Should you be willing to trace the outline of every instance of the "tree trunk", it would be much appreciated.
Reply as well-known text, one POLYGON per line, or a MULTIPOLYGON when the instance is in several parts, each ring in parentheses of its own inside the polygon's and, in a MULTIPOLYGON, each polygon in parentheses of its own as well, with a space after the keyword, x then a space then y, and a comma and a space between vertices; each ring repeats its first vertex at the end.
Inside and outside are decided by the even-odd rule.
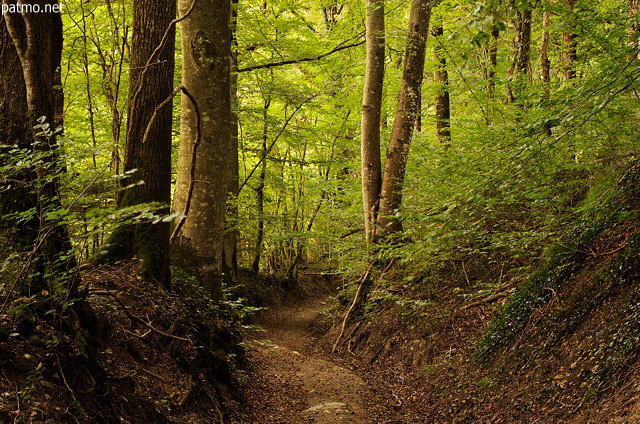
POLYGON ((378 216, 378 222, 383 232, 390 234, 402 231, 402 222, 398 217, 398 210, 401 204, 403 187, 410 144, 413 132, 413 125, 417 111, 417 94, 421 89, 424 67, 426 41, 429 31, 429 24, 431 13, 431 0, 412 0, 409 22, 409 28, 404 56, 404 65, 401 89, 389 145, 387 151, 380 196, 380 206, 378 216))
POLYGON ((489 46, 488 51, 489 60, 487 76, 487 85, 489 93, 489 97, 493 99, 493 93, 495 86, 495 77, 498 61, 497 63, 498 55, 498 42, 500 34, 500 29, 496 26, 494 26, 491 31, 491 38, 489 42, 489 46))
POLYGON ((531 9, 516 10, 516 35, 514 41, 514 53, 512 63, 508 72, 508 80, 511 80, 507 85, 507 99, 509 103, 515 102, 516 98, 527 82, 531 82, 530 76, 525 82, 525 76, 531 74, 530 58, 532 13, 531 9))
MULTIPOLYGON (((17 193, 10 191, 8 196, 26 194, 27 198, 2 205, 12 208, 25 208, 36 202, 38 225, 29 263, 32 271, 26 285, 21 286, 24 294, 34 294, 46 289, 54 294, 58 287, 63 287, 66 293, 73 295, 77 287, 77 280, 73 271, 76 265, 75 256, 69 253, 72 248, 67 228, 56 220, 49 222, 44 218, 48 213, 61 211, 62 207, 59 192, 59 175, 63 169, 58 162, 56 137, 53 127, 58 107, 54 93, 56 71, 60 64, 62 49, 62 20, 58 13, 24 13, 4 14, 3 45, 2 58, 15 68, 2 68, 3 76, 4 95, 16 94, 17 98, 9 97, 0 101, 5 105, 15 102, 15 104, 2 109, 2 121, 12 116, 15 120, 6 130, 12 138, 19 137, 18 144, 26 148, 46 153, 44 162, 27 175, 26 189, 19 188, 17 193)), ((44 10, 46 5, 56 5, 57 1, 41 0, 32 2, 44 10)), ((35 221, 28 223, 25 235, 28 239, 33 236, 35 221)))
MULTIPOLYGON (((124 171, 138 170, 129 177, 122 180, 123 188, 142 180, 144 182, 125 189, 117 201, 120 208, 149 203, 157 203, 162 205, 157 213, 168 214, 171 198, 171 171, 172 107, 164 107, 156 112, 156 108, 171 95, 173 88, 175 37, 175 30, 172 26, 163 45, 163 38, 177 12, 174 0, 137 0, 134 6, 131 65, 124 171), (157 116, 151 121, 155 111, 157 116)), ((139 274, 166 288, 170 288, 170 248, 169 244, 170 226, 169 222, 145 223, 124 225, 116 229, 109 239, 107 253, 96 258, 97 263, 108 261, 126 260, 136 257, 140 260, 139 274)))
MULTIPOLYGON (((12 40, 5 25, 4 18, 0 18, 0 71, 2 75, 0 82, 0 153, 7 153, 7 149, 16 146, 21 149, 32 149, 31 126, 27 114, 26 90, 21 63, 12 40)), ((36 207, 38 203, 36 192, 27 184, 12 184, 11 189, 0 189, 0 217, 14 213, 22 213, 36 207)), ((34 244, 38 234, 39 220, 37 216, 33 216, 28 222, 16 225, 7 219, 0 220, 0 230, 9 242, 12 251, 21 252, 30 250, 34 244)), ((15 176, 16 181, 27 181, 35 179, 35 174, 28 171, 15 176)), ((3 160, 2 166, 6 165, 3 160)))
POLYGON ((443 34, 443 27, 439 25, 433 27, 431 34, 435 39, 434 55, 437 63, 437 68, 434 74, 434 82, 436 90, 435 104, 436 126, 436 140, 446 146, 450 143, 451 139, 450 122, 450 109, 449 82, 445 52, 440 43, 440 38, 443 34))
MULTIPOLYGON (((576 77, 577 47, 577 37, 573 30, 574 24, 571 22, 567 24, 567 31, 563 32, 562 37, 563 42, 562 59, 564 68, 563 69, 562 80, 568 81, 576 77)), ((569 13, 573 13, 573 8, 575 4, 575 0, 564 0, 564 4, 569 9, 569 13)))
POLYGON ((238 78, 237 51, 238 45, 236 36, 237 22, 237 10, 238 0, 232 0, 231 9, 231 67, 230 79, 231 125, 231 130, 229 155, 229 164, 227 177, 229 184, 227 191, 227 202, 226 225, 223 250, 224 266, 223 271, 228 282, 232 283, 237 280, 237 242, 239 235, 237 228, 238 215, 237 200, 237 196, 239 188, 239 141, 237 83, 238 78))
POLYGON ((632 50, 632 58, 637 59, 640 55, 640 40, 638 39, 638 35, 640 31, 640 25, 638 22, 638 13, 639 11, 638 0, 628 0, 628 13, 631 23, 628 31, 629 37, 629 44, 632 50))
POLYGON ((542 72, 543 88, 544 91, 543 96, 543 100, 549 100, 550 96, 550 86, 551 82, 550 71, 550 61, 548 57, 549 43, 549 39, 550 13, 546 10, 543 14, 543 28, 540 46, 540 59, 542 72))
POLYGON ((375 237, 375 225, 382 178, 381 171, 380 144, 380 127, 384 75, 385 43, 384 1, 367 0, 366 31, 366 69, 364 86, 361 125, 361 147, 362 185, 365 231, 367 243, 373 241, 375 237))
MULTIPOLYGON (((223 248, 227 197, 229 184, 227 179, 231 145, 231 78, 230 73, 231 61, 230 0, 198 0, 192 12, 181 24, 183 60, 182 82, 194 96, 201 112, 202 128, 202 142, 197 151, 195 174, 196 185, 192 195, 190 211, 175 246, 176 257, 186 266, 197 273, 203 285, 216 300, 222 298, 223 248)), ((195 121, 195 111, 188 99, 182 98, 182 107, 179 160, 174 209, 183 212, 189 187, 192 144, 196 134, 195 121)), ((193 4, 193 0, 179 0, 180 15, 184 15, 193 4)))
POLYGON ((260 156, 262 159, 258 185, 256 188, 256 198, 258 225, 256 237, 254 258, 252 264, 252 271, 257 274, 260 269, 260 261, 263 248, 264 232, 264 194, 266 173, 267 161, 266 157, 268 152, 267 148, 268 130, 268 112, 270 105, 270 95, 267 95, 264 102, 263 117, 263 122, 262 145, 260 156))

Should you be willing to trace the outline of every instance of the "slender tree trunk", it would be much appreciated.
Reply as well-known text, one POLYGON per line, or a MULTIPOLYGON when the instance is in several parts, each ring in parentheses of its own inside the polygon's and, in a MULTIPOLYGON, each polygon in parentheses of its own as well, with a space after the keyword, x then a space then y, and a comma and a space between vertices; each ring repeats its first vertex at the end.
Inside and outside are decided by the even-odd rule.
POLYGON ((543 14, 543 28, 540 46, 540 58, 544 93, 543 94, 543 100, 549 100, 550 96, 550 86, 551 82, 550 71, 550 61, 548 57, 549 43, 549 39, 550 13, 546 10, 543 14))
POLYGON ((267 150, 268 130, 268 112, 271 102, 269 94, 265 99, 264 103, 263 116, 262 146, 260 156, 262 159, 258 185, 256 189, 256 198, 258 225, 256 237, 254 258, 252 264, 252 268, 253 272, 258 273, 260 269, 260 261, 263 248, 264 232, 264 196, 267 160, 266 156, 268 152, 267 150))
MULTIPOLYGON (((577 37, 573 29, 574 24, 571 22, 567 24, 567 31, 562 33, 563 47, 562 53, 563 69, 562 80, 567 81, 576 78, 576 65, 578 57, 577 52, 577 37)), ((564 0, 564 4, 569 9, 569 13, 572 13, 575 4, 575 0, 564 0)))
POLYGON ((513 103, 520 92, 524 87, 527 82, 531 83, 530 73, 531 74, 530 58, 531 40, 532 9, 516 10, 516 35, 514 41, 514 53, 512 63, 508 72, 508 78, 510 82, 507 86, 507 99, 509 103, 513 103))
POLYGON ((495 76, 498 63, 498 42, 500 34, 500 29, 494 26, 491 31, 491 39, 490 37, 488 52, 489 60, 487 76, 487 85, 489 92, 489 96, 493 99, 493 92, 495 88, 495 76))
POLYGON ((237 281, 237 242, 239 235, 237 228, 238 215, 237 200, 237 195, 239 188, 239 144, 237 82, 238 78, 237 69, 237 48, 238 46, 236 37, 237 19, 237 10, 238 0, 232 0, 231 9, 231 60, 230 87, 231 91, 230 95, 231 107, 231 131, 229 155, 228 182, 226 225, 223 250, 224 262, 224 271, 227 281, 232 282, 237 281))
POLYGON ((361 124, 361 149, 362 185, 365 231, 367 243, 373 241, 375 237, 375 225, 382 178, 381 171, 380 144, 380 126, 384 75, 385 43, 384 0, 366 0, 367 11, 366 20, 366 65, 361 124))
POLYGON ((401 89, 389 145, 387 151, 380 196, 380 205, 378 217, 378 223, 384 233, 391 234, 402 231, 402 222, 398 217, 397 213, 402 201, 402 192, 414 122, 417 111, 417 93, 421 90, 424 67, 426 42, 429 31, 429 24, 431 13, 431 0, 412 0, 409 22, 409 28, 404 56, 404 65, 401 89))
POLYGON ((443 34, 443 27, 440 25, 432 27, 431 34, 435 39, 434 55, 437 63, 437 68, 434 74, 434 82, 436 89, 435 105, 436 123, 436 140, 444 145, 448 145, 451 141, 450 120, 450 106, 449 83, 446 58, 445 52, 440 43, 440 38, 443 34))
MULTIPOLYGON (((223 250, 227 197, 229 184, 227 180, 230 157, 232 127, 231 96, 231 37, 230 20, 231 0, 198 0, 192 12, 181 24, 181 32, 183 59, 182 82, 195 97, 201 113, 203 142, 197 152, 195 175, 196 184, 192 195, 190 211, 174 247, 176 257, 186 266, 198 274, 202 284, 216 300, 222 298, 223 250)), ((195 137, 195 111, 188 99, 182 98, 182 110, 178 170, 174 208, 179 212, 183 211, 187 198, 190 175, 192 144, 195 137)), ((180 15, 184 15, 193 4, 193 0, 179 0, 180 15)))
MULTIPOLYGON (((171 27, 163 45, 164 35, 177 13, 174 0, 137 0, 134 6, 131 65, 124 171, 138 170, 128 178, 122 180, 122 186, 131 186, 123 191, 118 203, 121 208, 140 204, 153 203, 164 205, 157 211, 162 214, 168 214, 171 198, 171 171, 172 107, 164 107, 156 112, 156 108, 170 95, 173 89, 175 38, 175 29, 171 27), (143 184, 129 185, 142 180, 143 184), (154 113, 158 114, 150 125, 154 113)), ((166 288, 170 288, 170 247, 169 243, 170 227, 169 222, 145 223, 120 226, 110 237, 107 253, 96 258, 96 262, 123 260, 137 257, 140 261, 139 274, 166 288)))

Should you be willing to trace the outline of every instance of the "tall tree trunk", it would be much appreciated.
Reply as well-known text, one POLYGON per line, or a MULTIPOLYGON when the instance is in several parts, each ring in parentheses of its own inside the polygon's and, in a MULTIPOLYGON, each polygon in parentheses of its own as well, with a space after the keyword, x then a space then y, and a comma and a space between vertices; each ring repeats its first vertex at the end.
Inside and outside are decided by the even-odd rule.
MULTIPOLYGON (((230 0, 198 0, 191 14, 182 22, 181 31, 183 59, 182 82, 194 96, 200 110, 202 123, 201 135, 203 142, 197 150, 195 177, 196 184, 192 195, 190 211, 175 246, 176 257, 185 265, 198 274, 202 284, 216 300, 222 298, 223 249, 227 198, 229 184, 227 180, 231 145, 231 59, 230 0)), ((182 98, 182 107, 179 160, 174 209, 180 212, 184 210, 190 178, 192 143, 195 138, 195 111, 188 99, 182 98)), ((193 0, 179 0, 180 15, 185 14, 193 4, 193 0)))
MULTIPOLYGON (((32 148, 31 127, 27 114, 26 90, 21 63, 12 40, 5 24, 4 18, 0 17, 0 154, 5 154, 14 146, 28 150, 32 148)), ((28 184, 12 184, 10 189, 3 187, 0 191, 0 217, 15 213, 22 213, 37 207, 38 201, 35 190, 28 184)), ((0 220, 0 230, 9 242, 12 251, 23 252, 31 249, 38 235, 39 221, 38 216, 33 216, 30 220, 19 225, 15 225, 7 219, 0 220)), ((35 179, 35 174, 28 171, 15 176, 17 181, 27 181, 35 179)), ((2 166, 6 165, 3 159, 2 166)))
POLYGON ((448 145, 451 139, 450 122, 450 106, 449 81, 447 68, 446 55, 444 50, 440 43, 440 38, 443 34, 443 29, 442 25, 437 25, 432 28, 431 34, 435 39, 434 55, 437 63, 437 68, 434 74, 434 82, 436 89, 435 105, 436 129, 436 140, 444 145, 448 145))
MULTIPOLYGON (((562 51, 563 69, 562 80, 567 81, 576 78, 577 48, 577 37, 574 31, 574 26, 573 22, 567 23, 567 31, 562 33, 563 47, 562 51)), ((564 4, 569 9, 569 13, 573 14, 573 10, 576 0, 564 0, 564 4)))
POLYGON ((402 202, 402 190, 405 176, 410 144, 412 137, 418 97, 417 93, 421 90, 424 67, 426 42, 429 31, 429 24, 431 13, 431 0, 412 0, 406 48, 404 54, 404 65, 401 89, 389 145, 387 151, 380 195, 380 206, 377 220, 383 232, 390 234, 402 231, 402 222, 398 217, 397 212, 402 202))
POLYGON ((373 241, 375 237, 375 225, 382 178, 381 172, 380 141, 381 113, 384 75, 385 43, 384 0, 366 0, 367 13, 366 18, 366 65, 361 124, 361 149, 362 185, 365 231, 367 243, 373 241))
MULTIPOLYGON (((171 95, 173 88, 175 37, 175 30, 171 23, 176 14, 175 0, 137 0, 133 9, 133 24, 131 66, 124 171, 138 170, 122 181, 123 187, 131 186, 122 192, 117 205, 122 208, 147 203, 163 204, 158 213, 168 214, 171 197, 171 171, 172 107, 164 107, 156 112, 156 108, 171 95), (144 184, 129 185, 141 180, 144 184), (168 29, 168 37, 163 37, 168 29)), ((116 229, 109 239, 107 253, 98 257, 95 262, 122 260, 136 257, 140 260, 139 275, 167 288, 171 285, 169 265, 170 259, 170 224, 166 222, 145 222, 139 224, 123 225, 116 229)))
POLYGON ((263 118, 262 146, 260 156, 262 158, 258 184, 256 188, 256 198, 258 225, 256 237, 254 258, 252 264, 252 268, 253 272, 258 273, 260 269, 260 261, 263 248, 264 232, 264 196, 267 160, 268 118, 268 112, 271 102, 269 93, 264 101, 263 118))
POLYGON ((231 131, 229 155, 229 164, 227 177, 229 185, 227 189, 227 202, 226 225, 224 237, 223 256, 224 273, 227 281, 232 283, 237 280, 237 241, 239 234, 237 227, 238 214, 237 201, 237 196, 239 188, 239 143, 237 82, 238 78, 237 51, 238 45, 236 36, 237 22, 237 10, 238 0, 232 0, 231 9, 231 68, 230 79, 231 125, 231 131))
MULTIPOLYGON (((47 289, 52 293, 60 286, 73 295, 77 287, 77 280, 73 271, 76 265, 75 257, 69 253, 72 248, 67 227, 54 221, 50 223, 44 218, 47 213, 60 211, 62 207, 59 192, 59 175, 62 168, 58 162, 56 137, 53 127, 61 98, 55 94, 56 71, 60 64, 62 49, 62 20, 58 13, 23 13, 3 14, 2 56, 14 69, 2 68, 4 82, 2 83, 5 96, 17 95, 0 100, 7 107, 2 109, 1 120, 13 117, 16 121, 7 123, 9 136, 26 148, 45 153, 45 161, 27 175, 27 189, 19 188, 17 193, 10 191, 9 200, 15 194, 25 194, 27 198, 6 202, 4 198, 2 208, 22 208, 32 206, 35 199, 38 214, 37 239, 27 240, 34 235, 35 222, 28 223, 25 242, 33 241, 31 257, 27 263, 31 265, 31 277, 22 288, 23 292, 31 294, 47 289), (47 122, 43 121, 39 117, 45 117, 47 122)), ((57 0, 40 0, 32 2, 44 10, 46 5, 57 5, 57 0)))

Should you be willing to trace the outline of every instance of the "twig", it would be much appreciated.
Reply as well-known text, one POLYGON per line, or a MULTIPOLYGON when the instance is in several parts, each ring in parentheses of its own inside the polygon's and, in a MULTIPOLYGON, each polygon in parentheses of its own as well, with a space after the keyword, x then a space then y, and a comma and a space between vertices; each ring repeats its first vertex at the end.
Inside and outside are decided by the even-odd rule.
POLYGON ((110 291, 102 290, 90 291, 90 293, 96 295, 105 295, 113 297, 123 308, 127 316, 132 319, 141 323, 151 330, 165 337, 171 338, 177 340, 191 343, 192 342, 188 339, 180 337, 164 332, 153 327, 150 323, 143 319, 131 313, 128 306, 124 302, 117 294, 110 291))
POLYGON ((169 381, 163 377, 157 374, 142 367, 138 366, 137 367, 138 369, 151 376, 167 384, 169 384, 169 381))

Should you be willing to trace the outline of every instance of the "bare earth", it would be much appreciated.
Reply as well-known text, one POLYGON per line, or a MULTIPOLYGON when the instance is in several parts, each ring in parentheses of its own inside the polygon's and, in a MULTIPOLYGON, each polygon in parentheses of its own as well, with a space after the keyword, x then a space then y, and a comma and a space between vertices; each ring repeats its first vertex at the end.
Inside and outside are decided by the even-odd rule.
POLYGON ((281 308, 263 317, 260 323, 265 332, 252 332, 247 338, 249 346, 249 357, 254 365, 254 372, 250 377, 249 389, 247 393, 247 403, 251 412, 240 422, 251 423, 382 423, 404 422, 394 420, 393 402, 387 403, 388 393, 363 380, 351 366, 328 354, 318 347, 318 332, 317 319, 320 312, 328 307, 326 299, 308 299, 296 305, 281 308))

